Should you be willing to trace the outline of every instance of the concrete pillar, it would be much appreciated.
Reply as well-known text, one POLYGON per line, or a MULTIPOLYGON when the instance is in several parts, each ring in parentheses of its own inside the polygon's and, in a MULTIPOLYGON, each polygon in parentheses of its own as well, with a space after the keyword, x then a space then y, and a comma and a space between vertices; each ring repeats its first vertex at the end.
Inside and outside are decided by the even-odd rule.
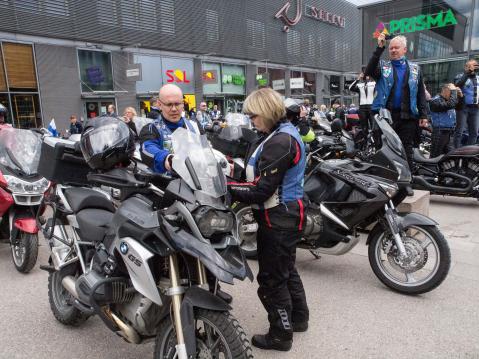
POLYGON ((318 72, 316 75, 316 103, 320 105, 323 104, 324 94, 324 90, 323 92, 324 86, 324 75, 322 72, 318 72))
POLYGON ((245 91, 246 91, 245 95, 247 96, 253 91, 257 88, 256 79, 257 70, 257 66, 252 64, 248 64, 245 69, 246 73, 245 74, 246 80, 246 84, 245 91))
POLYGON ((340 89, 339 87, 340 93, 340 98, 341 104, 344 104, 344 85, 345 79, 343 75, 340 75, 340 89))
POLYGON ((287 69, 285 71, 285 96, 286 98, 291 97, 290 79, 291 77, 290 71, 291 70, 287 69))
POLYGON ((203 91, 202 70, 202 60, 196 57, 193 61, 194 66, 195 88, 195 95, 197 106, 198 107, 199 106, 199 102, 203 101, 203 91))

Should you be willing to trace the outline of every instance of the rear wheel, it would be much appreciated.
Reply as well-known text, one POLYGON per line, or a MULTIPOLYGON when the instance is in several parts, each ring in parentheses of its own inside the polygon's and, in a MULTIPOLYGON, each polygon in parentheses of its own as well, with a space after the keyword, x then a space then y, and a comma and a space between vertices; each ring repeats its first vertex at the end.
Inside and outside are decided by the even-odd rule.
POLYGON ((18 271, 22 273, 26 273, 30 272, 35 265, 37 260, 38 252, 38 235, 34 234, 28 233, 21 231, 19 234, 19 238, 14 241, 11 245, 12 256, 15 267, 18 271))
POLYGON ((69 275, 74 275, 75 270, 64 269, 63 271, 56 271, 49 274, 48 285, 48 293, 51 310, 56 319, 62 324, 70 326, 78 326, 88 319, 88 316, 72 305, 74 299, 70 293, 65 289, 62 283, 64 276, 69 275))
POLYGON ((247 258, 252 259, 257 258, 257 235, 258 225, 254 218, 253 213, 251 207, 245 204, 239 204, 232 209, 236 216, 237 228, 237 234, 240 242, 240 246, 244 253, 247 258))
MULTIPOLYGON (((231 359, 246 359, 253 358, 251 346, 249 341, 244 331, 236 319, 228 312, 222 312, 200 309, 195 309, 196 339, 196 353, 195 358, 202 359, 218 358, 231 359)), ((172 359, 177 358, 176 346, 177 342, 175 329, 169 317, 161 323, 156 340, 154 359, 172 359)))

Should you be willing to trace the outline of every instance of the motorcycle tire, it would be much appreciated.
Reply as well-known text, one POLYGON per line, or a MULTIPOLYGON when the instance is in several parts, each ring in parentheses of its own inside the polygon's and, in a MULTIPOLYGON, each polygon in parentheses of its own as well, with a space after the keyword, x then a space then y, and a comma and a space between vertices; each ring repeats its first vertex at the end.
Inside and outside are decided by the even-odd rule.
MULTIPOLYGON (((237 320, 228 312, 223 312, 201 309, 195 309, 195 322, 201 323, 202 327, 197 328, 196 333, 196 340, 197 352, 194 358, 217 358, 219 357, 227 359, 246 359, 253 358, 252 349, 248 338, 237 320), (205 329, 209 327, 209 332, 205 329)), ((155 344, 154 359, 172 359, 177 357, 175 346, 177 342, 176 333, 170 317, 161 322, 155 344)))
POLYGON ((380 281, 388 287, 403 294, 414 295, 425 293, 434 289, 440 285, 446 278, 450 268, 451 262, 451 255, 449 246, 443 235, 436 226, 432 226, 414 225, 406 228, 404 232, 413 231, 417 234, 421 232, 432 241, 423 248, 419 241, 414 242, 411 236, 407 237, 406 250, 409 253, 408 260, 413 258, 411 253, 422 259, 423 263, 419 263, 420 268, 415 271, 408 269, 401 268, 404 272, 405 280, 402 281, 394 277, 392 273, 387 271, 385 267, 385 263, 393 263, 393 266, 400 267, 400 264, 396 263, 397 256, 390 256, 387 260, 381 261, 378 255, 380 251, 385 254, 381 244, 384 237, 388 232, 384 230, 380 224, 377 224, 370 234, 370 239, 368 251, 369 262, 373 271, 380 281), (437 259, 433 269, 431 275, 420 281, 415 281, 413 275, 425 267, 430 256, 428 248, 432 243, 437 259))
POLYGON ((55 318, 61 323, 68 326, 78 326, 87 320, 89 316, 78 309, 71 304, 70 303, 72 299, 71 296, 62 284, 62 279, 67 275, 74 275, 77 270, 75 266, 71 268, 66 268, 60 271, 56 271, 52 273, 49 273, 48 284, 48 294, 50 307, 55 318))
POLYGON ((241 248, 246 258, 251 259, 257 259, 257 236, 256 232, 247 232, 243 230, 243 225, 246 225, 256 223, 254 219, 252 211, 250 206, 242 203, 237 203, 232 209, 235 214, 236 218, 236 226, 237 224, 236 232, 238 236, 241 248))
POLYGON ((32 270, 36 263, 38 255, 38 234, 34 234, 23 232, 19 232, 19 237, 16 242, 11 244, 11 249, 13 262, 15 267, 18 272, 26 274, 32 270))

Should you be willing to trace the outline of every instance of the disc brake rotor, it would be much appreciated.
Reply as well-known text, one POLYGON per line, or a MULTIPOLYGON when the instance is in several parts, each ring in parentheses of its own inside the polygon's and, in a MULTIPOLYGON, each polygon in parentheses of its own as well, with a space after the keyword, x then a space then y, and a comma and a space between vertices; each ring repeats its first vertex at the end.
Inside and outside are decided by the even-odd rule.
POLYGON ((400 258, 399 253, 397 249, 395 243, 392 247, 391 250, 387 253, 387 257, 389 262, 392 267, 399 271, 406 273, 413 273, 423 268, 427 262, 428 258, 428 254, 427 249, 422 248, 420 242, 413 238, 409 237, 403 237, 402 240, 405 248, 406 254, 405 258, 400 258))

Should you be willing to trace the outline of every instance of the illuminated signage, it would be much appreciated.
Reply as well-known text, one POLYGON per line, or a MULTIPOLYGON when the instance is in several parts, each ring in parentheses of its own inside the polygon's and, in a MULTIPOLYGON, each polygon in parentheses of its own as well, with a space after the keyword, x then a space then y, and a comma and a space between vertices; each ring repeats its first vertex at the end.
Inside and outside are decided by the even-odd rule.
POLYGON ((176 70, 168 69, 170 70, 166 70, 166 78, 168 83, 183 83, 187 84, 191 82, 190 81, 187 77, 186 72, 185 70, 174 69, 176 70))
POLYGON ((214 84, 218 83, 218 75, 216 70, 206 70, 202 72, 202 77, 203 83, 208 84, 214 84))
POLYGON ((231 84, 238 85, 240 86, 245 84, 246 80, 244 75, 238 74, 224 74, 222 80, 223 84, 231 84))
POLYGON ((420 14, 420 15, 408 18, 403 18, 396 20, 391 20, 389 24, 379 23, 373 36, 376 38, 382 33, 387 34, 394 34, 409 33, 454 25, 456 25, 457 21, 451 8, 445 12, 443 11, 433 14, 420 14))

